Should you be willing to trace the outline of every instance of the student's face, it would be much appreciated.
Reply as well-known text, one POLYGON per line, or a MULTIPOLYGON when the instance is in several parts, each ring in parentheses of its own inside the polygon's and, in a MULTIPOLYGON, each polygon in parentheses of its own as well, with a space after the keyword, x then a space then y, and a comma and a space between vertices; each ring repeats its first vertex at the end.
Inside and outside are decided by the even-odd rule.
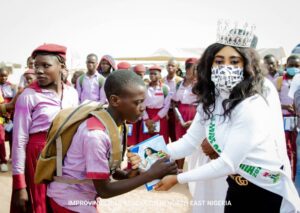
POLYGON ((233 48, 229 46, 226 46, 220 50, 215 56, 212 67, 216 67, 222 65, 231 65, 237 67, 243 68, 244 66, 244 62, 242 56, 233 48))
POLYGON ((5 84, 7 82, 8 76, 8 71, 6 70, 2 70, 4 71, 0 72, 0 84, 5 84))
POLYGON ((34 67, 37 79, 38 84, 42 87, 46 87, 58 82, 61 78, 61 74, 62 70, 65 66, 59 62, 57 57, 56 56, 48 55, 36 55, 35 60, 34 67))
POLYGON ((290 67, 300 68, 300 59, 298 58, 296 59, 292 59, 288 60, 287 64, 286 65, 287 68, 290 67))
POLYGON ((177 62, 172 60, 173 61, 169 61, 167 65, 167 70, 169 74, 175 74, 178 69, 178 65, 177 62))
POLYGON ((274 57, 268 57, 270 58, 266 58, 264 61, 264 65, 265 64, 270 74, 275 74, 277 72, 278 68, 278 63, 274 57))
POLYGON ((143 80, 144 78, 145 73, 140 72, 136 72, 136 74, 142 78, 143 80))
POLYGON ((28 85, 32 83, 36 78, 36 75, 32 74, 26 74, 25 77, 27 84, 28 85))
POLYGON ((150 77, 150 81, 153 82, 157 82, 160 78, 160 71, 154 70, 150 70, 149 77, 150 77))
POLYGON ((93 56, 89 56, 91 57, 87 57, 86 66, 87 66, 87 70, 90 71, 96 71, 98 63, 97 58, 93 56))
POLYGON ((101 68, 102 71, 106 73, 110 72, 111 66, 108 61, 104 60, 102 60, 100 64, 101 68))
POLYGON ((194 63, 190 68, 186 70, 186 77, 187 79, 191 79, 195 78, 196 69, 196 65, 194 63))
POLYGON ((118 106, 118 110, 122 116, 123 120, 126 120, 130 122, 135 122, 142 116, 145 109, 144 101, 145 99, 146 87, 141 85, 133 85, 129 87, 124 91, 124 95, 122 97, 118 97, 120 98, 118 106))
POLYGON ((33 58, 29 58, 27 62, 27 67, 30 69, 34 69, 34 59, 33 58))

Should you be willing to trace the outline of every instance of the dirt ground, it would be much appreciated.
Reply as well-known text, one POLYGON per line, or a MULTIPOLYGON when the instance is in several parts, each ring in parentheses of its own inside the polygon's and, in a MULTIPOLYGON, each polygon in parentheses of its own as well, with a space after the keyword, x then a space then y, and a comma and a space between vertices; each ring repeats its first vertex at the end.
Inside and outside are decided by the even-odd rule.
MULTIPOLYGON (((150 213, 184 213, 191 212, 191 207, 188 205, 191 198, 187 185, 177 185, 167 192, 149 192, 142 186, 126 194, 118 196, 113 198, 102 200, 100 202, 101 208, 101 213, 136 213, 150 213)), ((0 194, 0 200, 1 206, 0 213, 8 213, 9 211, 10 202, 12 185, 11 170, 11 165, 9 162, 9 172, 5 173, 0 173, 0 188, 2 192, 0 194)), ((8 151, 8 143, 6 143, 8 151)), ((7 151, 7 157, 9 155, 7 151)))

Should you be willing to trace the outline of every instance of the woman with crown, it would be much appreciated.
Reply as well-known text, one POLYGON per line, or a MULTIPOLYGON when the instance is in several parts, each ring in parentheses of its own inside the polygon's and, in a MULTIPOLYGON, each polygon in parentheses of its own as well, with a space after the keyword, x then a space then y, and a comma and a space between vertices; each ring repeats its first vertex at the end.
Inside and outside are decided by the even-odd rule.
MULTIPOLYGON (((212 160, 189 171, 176 175, 166 176, 156 187, 157 191, 167 190, 178 183, 182 184, 197 181, 208 181, 227 176, 228 188, 224 202, 206 200, 202 205, 224 205, 225 212, 300 212, 300 200, 291 178, 291 172, 284 141, 284 132, 280 115, 280 106, 278 98, 272 90, 270 83, 264 78, 256 52, 250 46, 253 36, 253 27, 249 31, 246 24, 243 30, 236 27, 230 28, 226 22, 225 27, 219 26, 217 43, 210 45, 205 51, 197 68, 198 76, 198 81, 193 90, 198 97, 199 103, 196 115, 187 133, 175 143, 168 144, 167 146, 170 157, 175 160, 188 156, 201 145, 203 152, 209 156, 212 160)), ((136 156, 128 155, 134 167, 138 166, 140 159, 136 156)))

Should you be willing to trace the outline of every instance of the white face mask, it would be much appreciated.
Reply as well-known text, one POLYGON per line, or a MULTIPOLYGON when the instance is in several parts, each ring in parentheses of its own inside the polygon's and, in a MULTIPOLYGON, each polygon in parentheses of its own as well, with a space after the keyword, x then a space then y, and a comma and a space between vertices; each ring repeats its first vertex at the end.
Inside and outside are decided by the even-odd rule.
POLYGON ((224 91, 222 92, 230 93, 235 86, 243 80, 243 68, 237 67, 230 65, 220 65, 222 66, 212 67, 211 72, 211 79, 214 83, 216 88, 221 92, 224 91))

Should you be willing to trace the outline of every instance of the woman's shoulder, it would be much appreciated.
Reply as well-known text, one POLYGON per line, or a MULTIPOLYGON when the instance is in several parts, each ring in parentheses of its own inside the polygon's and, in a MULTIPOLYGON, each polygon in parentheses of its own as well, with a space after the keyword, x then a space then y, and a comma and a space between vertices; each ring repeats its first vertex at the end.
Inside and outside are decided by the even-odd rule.
POLYGON ((234 114, 238 114, 238 116, 267 116, 270 111, 267 101, 262 95, 257 94, 247 98, 244 100, 239 104, 236 107, 233 111, 234 114))
POLYGON ((247 104, 256 105, 263 105, 267 106, 267 104, 266 100, 263 96, 259 94, 255 94, 255 95, 249 97, 242 101, 241 103, 245 105, 247 104))

